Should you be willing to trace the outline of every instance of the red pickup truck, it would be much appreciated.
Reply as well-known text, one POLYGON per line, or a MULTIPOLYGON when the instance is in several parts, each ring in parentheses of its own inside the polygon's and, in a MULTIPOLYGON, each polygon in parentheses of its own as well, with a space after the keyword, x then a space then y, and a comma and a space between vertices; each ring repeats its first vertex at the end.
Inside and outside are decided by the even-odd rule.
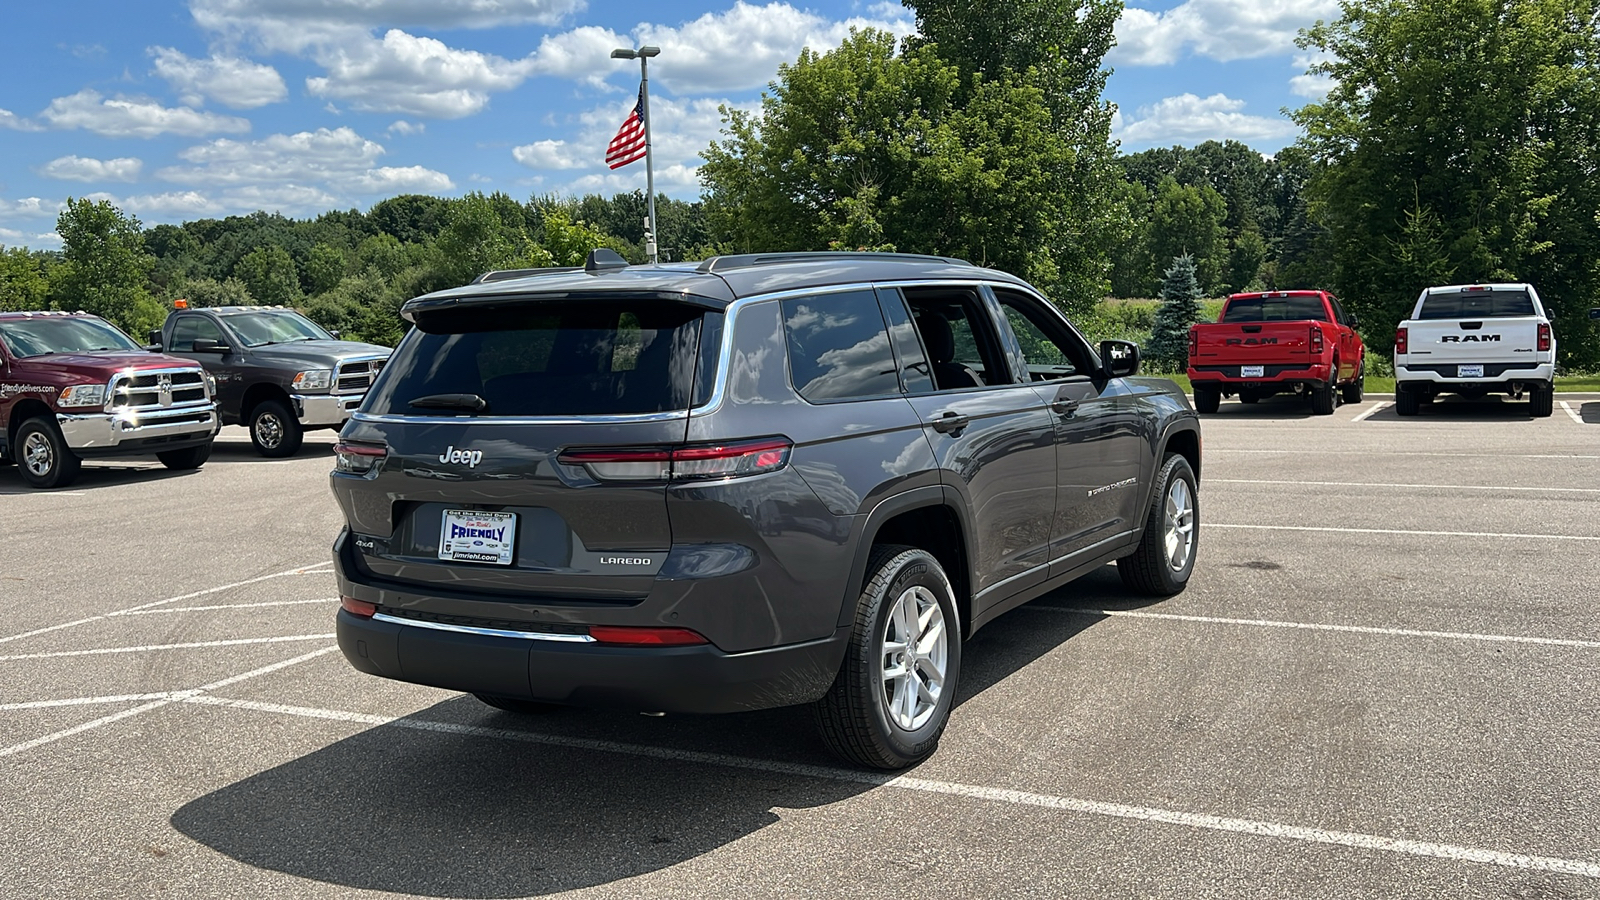
POLYGON ((0 463, 16 463, 24 481, 36 488, 62 488, 76 479, 83 458, 154 455, 169 469, 196 469, 206 461, 219 426, 212 381, 196 362, 146 351, 116 327, 95 315, 59 312, 0 312, 0 463))
POLYGON ((1332 415, 1341 397, 1347 403, 1361 402, 1364 386, 1364 345, 1355 330, 1357 319, 1344 311, 1336 297, 1324 291, 1301 290, 1234 294, 1227 299, 1217 322, 1190 326, 1187 369, 1197 411, 1215 413, 1223 396, 1237 395, 1243 403, 1254 403, 1265 397, 1288 391, 1309 396, 1314 414, 1332 415))

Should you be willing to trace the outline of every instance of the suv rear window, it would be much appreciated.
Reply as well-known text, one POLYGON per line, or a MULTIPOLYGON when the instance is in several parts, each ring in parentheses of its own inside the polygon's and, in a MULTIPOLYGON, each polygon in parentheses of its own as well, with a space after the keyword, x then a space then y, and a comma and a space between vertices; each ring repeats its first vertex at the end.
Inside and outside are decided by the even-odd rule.
POLYGON ((537 302, 431 313, 396 351, 368 400, 366 412, 395 415, 462 415, 462 407, 414 406, 411 401, 435 395, 476 395, 487 404, 478 414, 493 416, 549 416, 637 414, 685 410, 709 391, 695 391, 697 366, 706 370, 700 382, 708 387, 714 372, 722 315, 695 307, 658 301, 537 302), (700 363, 703 328, 708 352, 700 363))
POLYGON ((1230 300, 1220 321, 1224 323, 1273 321, 1327 321, 1328 317, 1321 296, 1290 296, 1286 297, 1249 297, 1230 300))
POLYGON ((1431 294, 1424 299, 1418 319, 1469 319, 1532 316, 1536 315, 1532 298, 1525 290, 1484 290, 1431 294))

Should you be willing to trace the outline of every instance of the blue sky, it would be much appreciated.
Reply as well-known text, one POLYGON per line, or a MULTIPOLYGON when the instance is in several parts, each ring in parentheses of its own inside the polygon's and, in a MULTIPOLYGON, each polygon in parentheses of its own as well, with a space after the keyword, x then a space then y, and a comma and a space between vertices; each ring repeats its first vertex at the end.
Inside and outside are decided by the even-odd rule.
MULTIPOLYGON (((652 44, 664 49, 650 67, 657 189, 689 200, 698 195, 698 152, 719 134, 719 104, 754 108, 780 63, 793 60, 802 47, 831 48, 855 25, 910 33, 914 18, 898 3, 822 0, 818 2, 505 0, 64 0, 51 4, 15 4, 8 12, 8 52, 0 56, 0 245, 55 248, 54 219, 67 196, 105 198, 150 224, 269 210, 304 218, 332 208, 365 208, 386 197, 409 192, 449 195, 500 190, 522 200, 534 194, 615 193, 645 186, 642 162, 611 173, 603 165, 604 147, 632 106, 639 66, 608 58, 611 48, 652 44)), ((1118 28, 1107 98, 1118 105, 1115 134, 1126 151, 1232 137, 1269 154, 1295 139, 1296 129, 1280 113, 1319 95, 1324 85, 1304 75, 1308 59, 1292 45, 1297 29, 1337 14, 1337 0, 1131 0, 1118 28)))

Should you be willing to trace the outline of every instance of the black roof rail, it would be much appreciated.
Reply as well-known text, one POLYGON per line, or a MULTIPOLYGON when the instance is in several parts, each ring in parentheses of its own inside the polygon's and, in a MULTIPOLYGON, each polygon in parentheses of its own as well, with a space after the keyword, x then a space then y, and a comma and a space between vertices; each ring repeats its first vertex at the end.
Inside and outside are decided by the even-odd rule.
POLYGON ((580 271, 579 267, 544 267, 540 268, 530 268, 488 271, 473 280, 470 284, 479 284, 503 281, 546 274, 580 271))
POLYGON ((702 261, 696 268, 697 272, 706 273, 774 264, 801 262, 853 261, 903 261, 940 262, 956 265, 972 265, 969 261, 956 258, 919 254, 867 251, 796 251, 715 256, 702 261))

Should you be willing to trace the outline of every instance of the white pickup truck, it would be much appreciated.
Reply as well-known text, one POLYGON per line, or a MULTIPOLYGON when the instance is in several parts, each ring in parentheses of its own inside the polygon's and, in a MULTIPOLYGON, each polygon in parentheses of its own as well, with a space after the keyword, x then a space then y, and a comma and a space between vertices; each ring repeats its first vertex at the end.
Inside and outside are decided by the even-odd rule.
POLYGON ((1533 286, 1524 282, 1429 287, 1422 292, 1410 317, 1399 324, 1395 343, 1396 411, 1400 416, 1412 416, 1441 392, 1477 398, 1491 393, 1505 393, 1517 400, 1527 395, 1533 417, 1548 417, 1552 411, 1556 344, 1549 320, 1533 286))

